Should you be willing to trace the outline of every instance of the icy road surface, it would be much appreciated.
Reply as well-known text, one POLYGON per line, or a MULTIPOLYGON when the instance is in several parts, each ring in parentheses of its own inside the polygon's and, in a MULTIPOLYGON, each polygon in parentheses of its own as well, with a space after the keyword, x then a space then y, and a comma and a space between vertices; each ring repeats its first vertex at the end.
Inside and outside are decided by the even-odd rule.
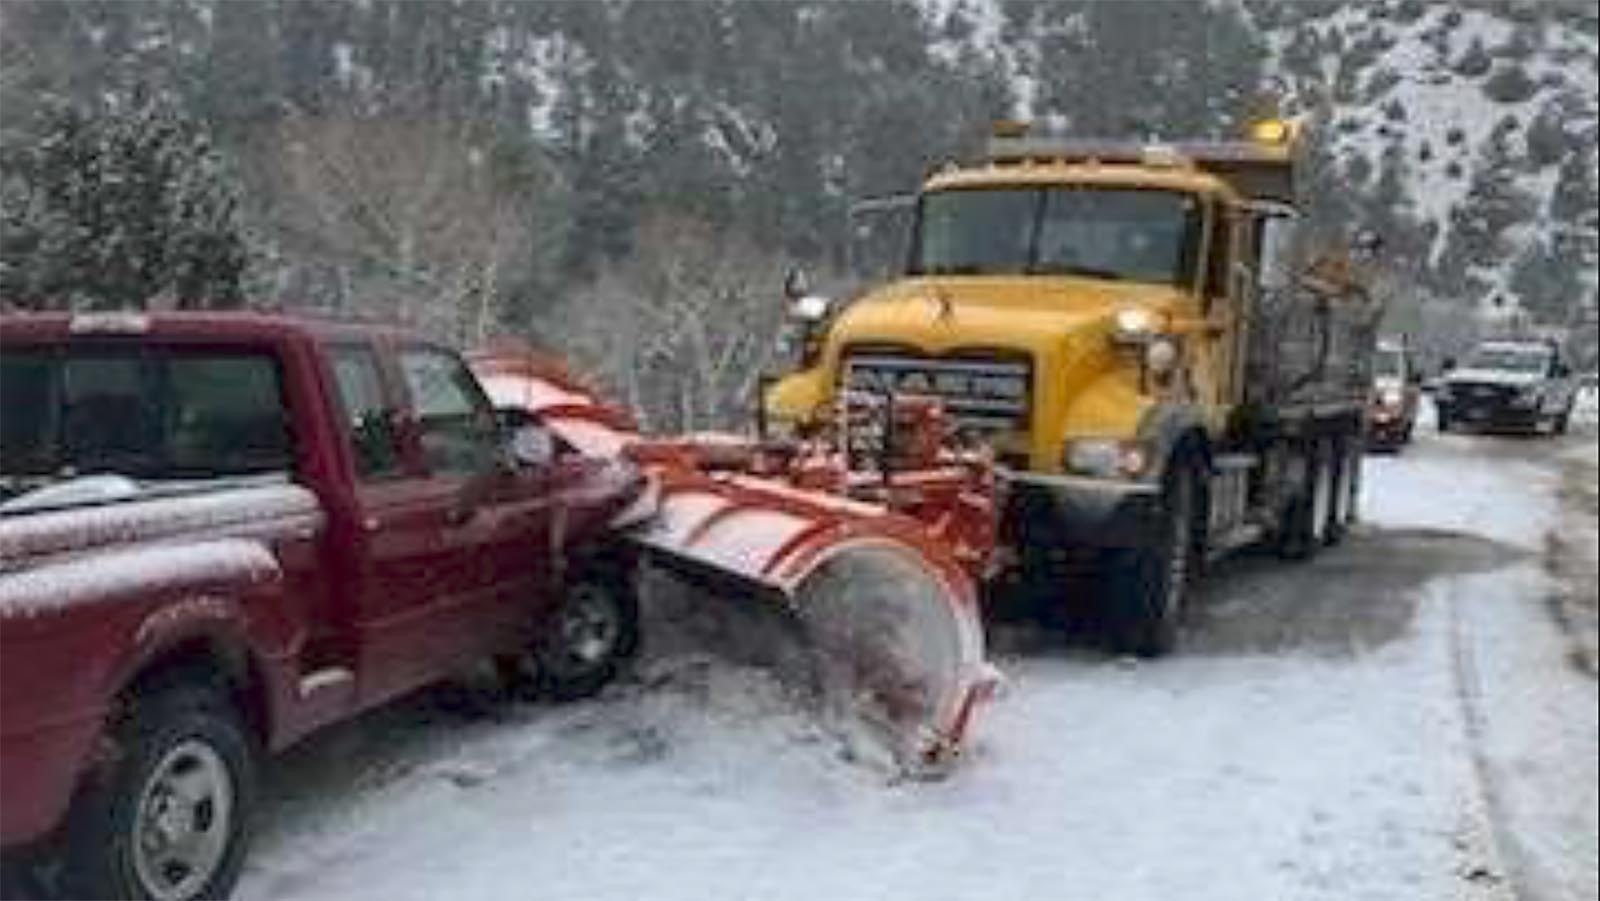
POLYGON ((1581 645, 1594 624, 1556 601, 1594 569, 1593 477, 1593 434, 1554 441, 1436 434, 1427 428, 1402 456, 1370 458, 1365 491, 1366 524, 1343 545, 1302 566, 1244 556, 1212 575, 1180 656, 1154 663, 1128 664, 1037 630, 1009 628, 997 636, 997 662, 1011 679, 967 765, 943 783, 895 785, 838 760, 760 675, 692 658, 646 660, 640 680, 569 708, 479 706, 463 691, 437 691, 318 738, 271 767, 266 812, 237 897, 248 899, 583 899, 589 901, 784 899, 1271 899, 1594 899, 1597 889, 1597 694, 1581 645))

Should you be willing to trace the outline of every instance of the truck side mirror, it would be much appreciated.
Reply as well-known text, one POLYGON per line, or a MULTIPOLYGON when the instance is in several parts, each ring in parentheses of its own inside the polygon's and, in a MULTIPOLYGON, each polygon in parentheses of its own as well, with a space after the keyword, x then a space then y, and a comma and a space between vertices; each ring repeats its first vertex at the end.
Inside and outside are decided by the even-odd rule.
POLYGON ((512 457, 518 464, 528 467, 544 467, 554 462, 556 454, 555 442, 549 431, 538 425, 530 423, 519 428, 510 436, 509 449, 512 457))
POLYGON ((1352 238, 1350 244, 1352 255, 1359 259, 1371 259, 1376 257, 1380 254, 1384 243, 1380 234, 1374 230, 1365 228, 1356 232, 1352 238))
POLYGON ((527 411, 517 407, 498 407, 494 413, 503 439, 505 451, 516 464, 525 467, 543 467, 554 461, 556 451, 554 437, 527 411))
POLYGON ((1552 378, 1567 378, 1570 374, 1570 368, 1565 362, 1557 361, 1552 365, 1552 378))
POLYGON ((784 299, 791 304, 810 293, 809 282, 802 270, 797 267, 792 267, 785 273, 782 289, 784 299))
POLYGON ((1447 373, 1452 371, 1457 368, 1457 364, 1456 359, 1452 356, 1447 356, 1442 361, 1440 368, 1441 373, 1447 373))

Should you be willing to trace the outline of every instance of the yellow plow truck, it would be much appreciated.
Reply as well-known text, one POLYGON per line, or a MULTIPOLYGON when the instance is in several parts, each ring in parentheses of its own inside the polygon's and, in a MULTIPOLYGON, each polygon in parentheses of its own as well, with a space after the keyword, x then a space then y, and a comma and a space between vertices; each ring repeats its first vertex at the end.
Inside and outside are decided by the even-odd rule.
POLYGON ((767 385, 763 423, 799 434, 829 428, 847 396, 937 396, 963 435, 992 449, 1002 477, 1004 565, 993 586, 1028 586, 1063 615, 1087 596, 1099 599, 1108 637, 1118 651, 1153 656, 1173 649, 1194 581, 1208 562, 1236 548, 1266 543, 1286 558, 1302 559, 1339 540, 1354 516, 1379 305, 1366 283, 1380 240, 1366 231, 1331 248, 1314 248, 1296 189, 1297 137, 1290 122, 1255 123, 1244 141, 1149 145, 1073 141, 1028 135, 1025 128, 997 129, 985 160, 938 170, 918 192, 904 274, 845 304, 786 286, 795 371, 767 385), (1068 590, 1084 572, 1094 574, 1096 591, 1068 590))

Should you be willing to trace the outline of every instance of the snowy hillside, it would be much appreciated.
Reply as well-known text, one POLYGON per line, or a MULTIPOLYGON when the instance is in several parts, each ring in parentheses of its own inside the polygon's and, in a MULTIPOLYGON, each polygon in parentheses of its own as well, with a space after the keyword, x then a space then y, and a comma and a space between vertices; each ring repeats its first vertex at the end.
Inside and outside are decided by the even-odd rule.
POLYGON ((1522 214, 1504 229, 1501 258, 1519 259, 1537 249, 1556 246, 1559 232, 1593 216, 1597 117, 1596 48, 1592 14, 1587 20, 1529 13, 1529 7, 1495 9, 1415 4, 1359 4, 1263 30, 1273 53, 1271 67, 1303 109, 1327 103, 1333 153, 1353 183, 1378 191, 1385 168, 1398 167, 1406 194, 1393 202, 1415 218, 1428 237, 1427 265, 1465 262, 1497 290, 1510 290, 1511 269, 1485 264, 1470 247, 1454 260, 1445 258, 1450 240, 1465 241, 1488 198, 1484 187, 1506 175, 1522 214))

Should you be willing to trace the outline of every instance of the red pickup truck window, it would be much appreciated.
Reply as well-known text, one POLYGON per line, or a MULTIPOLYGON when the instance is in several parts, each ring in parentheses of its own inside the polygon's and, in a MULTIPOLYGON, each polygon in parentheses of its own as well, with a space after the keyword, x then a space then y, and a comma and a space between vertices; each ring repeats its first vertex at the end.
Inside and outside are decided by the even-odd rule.
POLYGON ((346 419, 347 435, 354 457, 357 476, 366 481, 390 478, 403 474, 401 457, 393 427, 392 412, 385 400, 375 354, 370 349, 360 346, 335 346, 328 349, 341 405, 346 419))
POLYGON ((91 474, 113 474, 136 480, 193 479, 287 471, 292 464, 277 362, 269 355, 258 352, 90 345, 7 350, 3 358, 4 420, 0 437, 0 470, 7 496, 59 479, 91 474))
POLYGON ((498 435, 491 408, 474 378, 458 358, 452 354, 431 348, 412 348, 400 352, 400 365, 418 422, 424 460, 433 474, 470 474, 490 468, 497 449, 498 435))

